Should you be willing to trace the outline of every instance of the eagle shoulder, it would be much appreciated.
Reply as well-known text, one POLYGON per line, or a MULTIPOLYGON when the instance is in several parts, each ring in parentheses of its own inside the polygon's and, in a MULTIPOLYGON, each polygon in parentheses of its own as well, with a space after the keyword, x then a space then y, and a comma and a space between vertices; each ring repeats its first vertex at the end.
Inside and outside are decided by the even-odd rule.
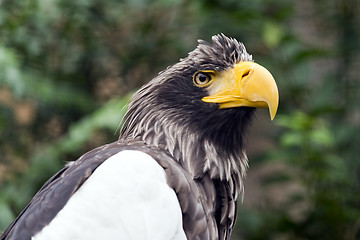
POLYGON ((34 240, 51 239, 78 239, 79 235, 83 239, 113 239, 117 238, 124 239, 186 239, 182 226, 182 215, 178 200, 174 191, 168 186, 164 170, 154 159, 147 154, 140 151, 130 150, 124 150, 112 156, 102 163, 74 194, 51 222, 35 235, 34 240))

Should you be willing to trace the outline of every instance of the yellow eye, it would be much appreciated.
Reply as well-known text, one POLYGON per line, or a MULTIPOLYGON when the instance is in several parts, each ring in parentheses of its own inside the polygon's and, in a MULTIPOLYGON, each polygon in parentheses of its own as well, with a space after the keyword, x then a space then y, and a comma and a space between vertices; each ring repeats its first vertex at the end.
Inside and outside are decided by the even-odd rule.
POLYGON ((204 72, 198 72, 194 75, 193 80, 195 84, 196 85, 200 87, 204 87, 208 86, 212 79, 212 78, 211 74, 204 72))

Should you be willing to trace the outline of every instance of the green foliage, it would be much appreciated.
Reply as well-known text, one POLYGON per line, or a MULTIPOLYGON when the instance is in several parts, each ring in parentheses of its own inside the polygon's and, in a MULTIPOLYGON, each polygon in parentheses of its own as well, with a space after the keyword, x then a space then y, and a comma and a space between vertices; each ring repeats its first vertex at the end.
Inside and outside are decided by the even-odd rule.
POLYGON ((1 215, 0 222, 5 226, 9 224, 9 220, 13 218, 12 212, 10 208, 16 209, 18 213, 24 206, 47 179, 50 176, 62 168, 64 161, 64 156, 77 154, 78 150, 83 148, 86 143, 97 134, 100 129, 105 130, 112 131, 117 128, 122 117, 124 115, 129 97, 124 97, 123 99, 119 98, 111 100, 105 104, 100 109, 85 117, 70 127, 68 134, 59 139, 55 142, 48 144, 44 144, 39 151, 34 154, 31 160, 31 164, 27 170, 29 174, 18 176, 16 181, 22 184, 15 190, 13 185, 9 185, 5 183, 0 194, 0 199, 5 200, 4 202, 0 202, 0 209, 3 209, 5 215, 1 215))
MULTIPOLYGON (((288 155, 286 157, 293 164, 301 169, 301 180, 308 190, 307 196, 311 201, 306 218, 302 220, 300 225, 295 227, 297 237, 313 238, 311 237, 321 238, 325 236, 332 238, 336 233, 340 237, 344 232, 348 226, 357 219, 345 213, 350 210, 354 211, 353 206, 348 205, 352 194, 349 188, 353 187, 349 178, 349 173, 344 159, 338 156, 334 150, 335 144, 334 136, 324 120, 314 116, 310 116, 302 112, 296 112, 287 116, 280 116, 277 123, 282 126, 287 130, 280 138, 283 148, 279 153, 288 155), (340 188, 349 190, 340 194, 336 191, 340 188), (325 230, 331 225, 332 232, 327 234, 325 230), (321 222, 317 220, 321 217, 321 222)), ((360 210, 356 210, 356 215, 360 214, 360 210)))
MULTIPOLYGON (((233 239, 359 239, 360 194, 360 162, 358 145, 360 141, 359 76, 360 31, 358 27, 360 4, 354 0, 309 1, 259 0, 248 1, 228 0, 194 1, 170 0, 150 1, 50 0, 2 0, 0 6, 0 230, 5 229, 44 182, 68 161, 73 161, 88 150, 114 140, 128 98, 127 94, 151 79, 155 74, 193 49, 197 38, 209 39, 211 35, 222 32, 243 41, 254 58, 273 73, 280 91, 279 113, 271 127, 253 142, 257 153, 250 156, 250 170, 265 169, 270 173, 256 178, 261 195, 250 203, 241 206, 233 239), (270 143, 266 151, 261 151, 261 143, 264 139, 270 143)), ((254 129, 263 127, 259 123, 254 129)))
POLYGON ((286 147, 296 147, 298 146, 302 148, 302 150, 311 147, 317 147, 321 148, 328 147, 332 147, 334 144, 334 138, 326 125, 326 122, 322 119, 314 118, 307 115, 303 112, 295 112, 290 115, 282 115, 278 116, 276 120, 277 124, 285 128, 290 129, 281 136, 281 144, 286 147))

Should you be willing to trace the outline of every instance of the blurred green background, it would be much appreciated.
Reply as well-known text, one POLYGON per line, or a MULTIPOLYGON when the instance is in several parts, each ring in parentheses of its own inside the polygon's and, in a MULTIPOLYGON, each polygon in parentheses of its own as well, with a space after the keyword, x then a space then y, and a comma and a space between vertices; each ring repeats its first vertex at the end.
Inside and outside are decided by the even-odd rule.
POLYGON ((256 61, 269 69, 277 81, 280 93, 280 104, 277 117, 271 123, 267 111, 260 110, 250 132, 247 146, 250 162, 250 168, 246 183, 244 200, 240 207, 237 224, 232 239, 360 239, 360 56, 360 4, 359 0, 298 1, 276 0, 212 0, 208 1, 174 0, 148 1, 144 0, 0 0, 0 233, 13 220, 44 182, 67 162, 74 160, 90 149, 117 139, 118 126, 131 93, 167 66, 176 62, 196 47, 197 38, 210 40, 212 35, 222 32, 243 42, 256 61))

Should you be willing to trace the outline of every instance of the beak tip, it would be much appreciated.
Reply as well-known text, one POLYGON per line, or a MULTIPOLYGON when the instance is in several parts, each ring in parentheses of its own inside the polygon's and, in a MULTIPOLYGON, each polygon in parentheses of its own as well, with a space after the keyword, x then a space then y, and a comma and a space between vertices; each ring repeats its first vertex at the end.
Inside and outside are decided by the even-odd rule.
MULTIPOLYGON (((270 115, 271 120, 272 122, 275 117, 278 109, 279 101, 279 96, 278 89, 276 85, 276 82, 275 85, 276 89, 274 96, 275 94, 275 96, 272 101, 268 102, 268 104, 270 115)), ((274 81, 275 83, 275 80, 274 81)))
POLYGON ((277 99, 276 104, 270 104, 268 105, 269 109, 270 117, 271 121, 273 121, 276 115, 278 107, 278 101, 277 99))
POLYGON ((271 115, 270 117, 272 122, 273 121, 275 117, 275 115, 271 115))

